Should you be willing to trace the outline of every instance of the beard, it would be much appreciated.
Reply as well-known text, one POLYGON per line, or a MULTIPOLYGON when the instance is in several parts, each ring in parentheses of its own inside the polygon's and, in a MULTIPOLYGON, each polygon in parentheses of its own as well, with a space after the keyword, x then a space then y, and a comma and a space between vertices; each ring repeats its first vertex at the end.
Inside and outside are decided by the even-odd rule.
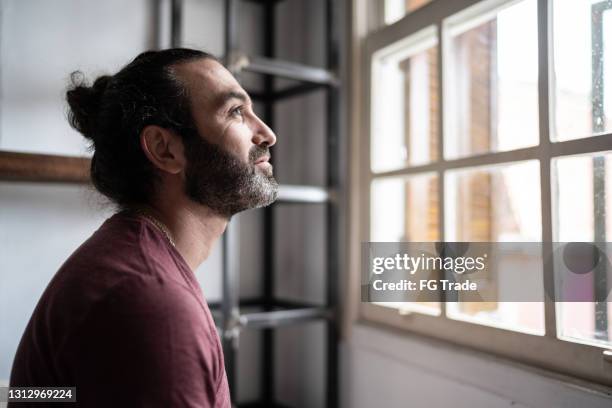
POLYGON ((275 201, 278 195, 278 184, 273 176, 271 166, 263 169, 255 166, 255 161, 264 156, 269 155, 268 145, 261 146, 257 145, 253 146, 249 152, 248 163, 242 160, 220 146, 207 142, 196 132, 188 137, 184 138, 187 163, 185 175, 185 185, 186 193, 190 199, 211 209, 219 215, 229 218, 233 215, 245 210, 267 206, 275 201))

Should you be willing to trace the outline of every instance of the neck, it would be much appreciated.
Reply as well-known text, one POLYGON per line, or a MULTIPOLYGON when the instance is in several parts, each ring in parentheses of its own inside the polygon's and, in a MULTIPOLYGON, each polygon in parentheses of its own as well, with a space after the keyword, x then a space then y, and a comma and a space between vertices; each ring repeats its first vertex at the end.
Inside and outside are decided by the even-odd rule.
POLYGON ((207 259, 213 246, 224 231, 228 223, 228 219, 213 212, 210 208, 186 200, 180 203, 169 201, 155 203, 144 208, 159 221, 165 225, 175 243, 175 247, 183 257, 193 272, 207 259))

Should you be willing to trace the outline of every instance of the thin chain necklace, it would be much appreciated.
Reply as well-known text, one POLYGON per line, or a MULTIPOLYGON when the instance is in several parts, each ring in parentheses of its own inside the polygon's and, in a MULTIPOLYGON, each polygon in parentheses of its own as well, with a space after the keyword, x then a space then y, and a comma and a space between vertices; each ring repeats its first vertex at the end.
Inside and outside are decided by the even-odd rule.
POLYGON ((160 221, 152 215, 146 210, 141 208, 135 209, 135 213, 145 218, 151 222, 161 231, 162 231, 169 242, 173 247, 177 247, 172 237, 168 228, 160 221))

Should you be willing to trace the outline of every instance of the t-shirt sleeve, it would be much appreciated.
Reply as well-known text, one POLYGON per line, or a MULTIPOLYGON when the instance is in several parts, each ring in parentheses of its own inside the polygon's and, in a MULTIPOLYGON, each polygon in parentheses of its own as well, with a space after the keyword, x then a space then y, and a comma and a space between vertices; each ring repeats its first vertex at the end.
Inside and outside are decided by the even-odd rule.
POLYGON ((194 295, 186 288, 174 282, 163 281, 153 278, 137 277, 123 283, 95 305, 84 323, 75 334, 73 352, 77 354, 71 361, 76 361, 72 378, 76 378, 77 398, 81 406, 92 407, 215 407, 216 395, 224 377, 222 357, 218 340, 205 311, 194 295))

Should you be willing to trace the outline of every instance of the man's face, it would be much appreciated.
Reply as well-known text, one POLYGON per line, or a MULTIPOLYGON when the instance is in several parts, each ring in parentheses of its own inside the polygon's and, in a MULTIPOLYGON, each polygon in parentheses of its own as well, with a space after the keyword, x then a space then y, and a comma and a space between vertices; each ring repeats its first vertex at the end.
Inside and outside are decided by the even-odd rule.
POLYGON ((190 92, 191 112, 197 131, 190 135, 185 135, 185 154, 187 161, 185 176, 186 193, 192 200, 209 207, 221 215, 228 216, 247 209, 268 205, 276 199, 279 187, 273 176, 272 166, 268 161, 270 157, 268 147, 275 144, 276 138, 273 132, 253 112, 251 100, 230 72, 217 62, 208 58, 180 65, 175 70, 190 92))

